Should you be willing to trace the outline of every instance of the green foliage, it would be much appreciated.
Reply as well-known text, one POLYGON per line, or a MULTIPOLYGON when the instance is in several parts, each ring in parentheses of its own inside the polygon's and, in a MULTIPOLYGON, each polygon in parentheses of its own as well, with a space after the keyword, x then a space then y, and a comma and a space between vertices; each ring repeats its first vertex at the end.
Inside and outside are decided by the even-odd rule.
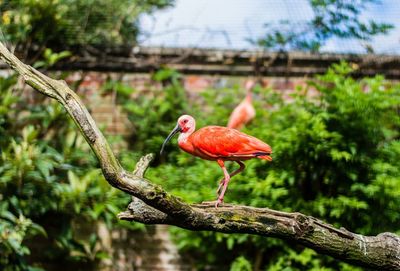
MULTIPOLYGON (((360 18, 362 11, 366 9, 367 4, 377 0, 359 0, 355 1, 343 0, 308 0, 315 16, 309 21, 304 23, 294 22, 289 20, 283 21, 275 25, 270 23, 265 24, 267 31, 264 37, 255 42, 263 47, 280 50, 294 50, 317 51, 324 45, 327 40, 334 37, 342 39, 355 39, 366 42, 370 41, 376 35, 388 33, 394 26, 386 23, 378 23, 372 20, 365 22, 360 18)), ((367 50, 374 50, 369 45, 365 45, 367 50)))
MULTIPOLYGON (((352 79, 350 66, 343 63, 335 65, 325 74, 307 83, 306 87, 300 88, 291 95, 289 100, 283 98, 277 90, 256 88, 255 105, 258 117, 243 131, 269 143, 274 150, 272 163, 254 159, 246 162, 247 170, 233 178, 225 201, 286 211, 297 211, 320 218, 337 226, 341 226, 363 234, 375 234, 386 231, 399 232, 400 208, 399 170, 400 166, 400 120, 398 108, 400 101, 400 87, 388 83, 380 76, 358 80, 352 79)), ((187 253, 201 270, 210 264, 227 267, 232 263, 232 268, 248 268, 248 263, 254 265, 256 256, 261 250, 262 257, 261 266, 266 270, 359 270, 350 266, 317 254, 311 250, 279 240, 248 235, 230 235, 206 232, 191 232, 174 228, 172 232, 180 250, 187 253)), ((142 142, 134 144, 130 147, 143 154, 152 151, 158 153, 163 139, 175 125, 176 119, 184 112, 195 116, 198 127, 214 124, 225 125, 231 111, 244 95, 236 88, 205 91, 189 101, 180 85, 172 83, 166 89, 146 98, 143 94, 125 106, 130 118, 136 126, 135 137, 142 142)), ((168 147, 168 163, 162 163, 148 171, 147 177, 162 185, 169 191, 189 202, 198 202, 215 199, 215 190, 222 174, 218 164, 197 158, 180 151, 174 141, 168 147)), ((230 170, 236 169, 237 164, 228 165, 230 170)))
MULTIPOLYGON (((115 91, 122 106, 134 128, 135 132, 130 140, 132 144, 131 148, 149 153, 151 152, 158 153, 161 145, 164 140, 164 136, 168 133, 176 122, 176 116, 183 114, 188 111, 188 101, 184 94, 184 90, 180 83, 180 76, 176 71, 169 69, 163 69, 153 74, 153 81, 164 86, 162 89, 158 88, 151 88, 150 92, 138 95, 136 99, 130 99, 131 94, 135 92, 135 90, 119 82, 111 81, 107 82, 103 88, 107 91, 115 91)), ((177 148, 168 146, 167 151, 177 148)))
POLYGON ((98 0, 45 0, 41 1, 31 0, 0 0, 1 25, 5 40, 15 45, 19 51, 35 50, 47 47, 56 50, 69 49, 79 47, 107 45, 112 46, 131 45, 136 43, 136 38, 139 31, 137 21, 139 16, 144 13, 148 13, 171 5, 174 0, 150 0, 140 1, 126 0, 120 1, 98 0))
POLYGON ((62 59, 67 58, 70 56, 71 56, 71 52, 67 51, 62 51, 58 53, 53 52, 52 49, 48 48, 47 47, 44 51, 43 56, 43 60, 38 61, 33 64, 34 68, 47 68, 52 66, 62 59))
POLYGON ((231 266, 230 271, 251 271, 253 270, 251 264, 245 257, 241 256, 237 258, 236 258, 233 262, 231 266))
POLYGON ((81 236, 82 228, 89 227, 94 234, 99 223, 105 224, 110 228, 116 228, 120 223, 115 218, 117 213, 124 208, 129 200, 127 195, 110 187, 104 178, 88 145, 62 107, 54 102, 48 103, 41 97, 35 97, 38 103, 26 101, 33 98, 29 95, 24 95, 18 87, 15 75, 10 77, 0 77, 0 270, 34 270, 34 266, 46 268, 46 263, 53 261, 67 265, 75 263, 94 265, 101 259, 108 256, 100 248, 97 235, 81 236), (37 250, 37 243, 48 244, 37 250), (30 254, 39 262, 32 262, 30 254))
POLYGON ((330 265, 336 266, 333 268, 325 267, 328 265, 327 262, 322 262, 315 251, 310 249, 306 248, 300 251, 296 251, 290 248, 284 248, 282 252, 284 252, 279 254, 279 258, 268 266, 267 270, 272 271, 288 270, 289 271, 300 271, 304 270, 317 271, 331 271, 335 270, 358 271, 362 270, 362 269, 342 263, 336 265, 330 261, 330 265))
POLYGON ((24 239, 28 236, 31 236, 39 233, 45 235, 45 231, 42 227, 28 219, 21 214, 17 217, 12 213, 8 211, 8 202, 2 201, 0 203, 0 252, 0 266, 5 268, 1 270, 29 270, 29 265, 24 261, 24 256, 29 255, 30 251, 28 247, 23 244, 24 239))

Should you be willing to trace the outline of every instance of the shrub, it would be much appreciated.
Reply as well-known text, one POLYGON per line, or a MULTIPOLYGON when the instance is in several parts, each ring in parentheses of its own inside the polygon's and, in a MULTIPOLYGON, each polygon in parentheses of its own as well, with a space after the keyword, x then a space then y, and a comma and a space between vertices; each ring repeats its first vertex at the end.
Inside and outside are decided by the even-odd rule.
POLYGON ((22 92, 15 76, 0 78, 0 238, 0 270, 38 270, 33 268, 45 268, 55 261, 66 266, 77 264, 85 266, 95 266, 101 258, 109 257, 100 247, 95 231, 97 223, 104 223, 111 229, 123 225, 115 219, 117 212, 124 209, 129 201, 128 195, 114 189, 106 182, 88 145, 80 134, 75 125, 58 103, 45 101, 43 96, 38 97, 22 92), (91 234, 83 237, 79 225, 93 228, 91 234))
POLYGON ((173 0, 151 0, 139 1, 125 0, 121 1, 97 0, 50 0, 42 1, 22 0, 0 1, 1 23, 5 41, 10 42, 15 45, 18 51, 26 54, 29 50, 40 51, 47 47, 56 50, 67 50, 79 48, 88 49, 106 44, 110 47, 117 46, 131 46, 136 44, 136 39, 139 31, 138 26, 138 17, 144 13, 150 13, 157 9, 164 8, 172 4, 173 0))

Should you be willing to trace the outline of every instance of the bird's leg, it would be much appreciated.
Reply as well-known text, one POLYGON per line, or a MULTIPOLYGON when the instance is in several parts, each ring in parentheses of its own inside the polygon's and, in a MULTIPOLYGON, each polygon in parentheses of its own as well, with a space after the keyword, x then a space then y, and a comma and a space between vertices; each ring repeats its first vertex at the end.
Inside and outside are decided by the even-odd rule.
MULTIPOLYGON (((230 178, 231 178, 236 175, 243 171, 245 169, 245 165, 244 163, 240 161, 236 161, 239 165, 240 167, 231 173, 229 174, 230 178)), ((216 192, 217 194, 217 198, 219 195, 219 193, 224 183, 225 178, 223 178, 220 182, 219 186, 216 192)))
POLYGON ((224 176, 223 187, 220 195, 219 195, 215 204, 216 209, 220 203, 221 204, 223 202, 223 198, 229 182, 230 178, 230 176, 224 164, 224 161, 222 160, 217 160, 218 163, 222 169, 224 173, 224 176))
POLYGON ((219 184, 218 189, 216 190, 217 198, 219 195, 219 193, 224 183, 225 177, 222 179, 221 180, 219 184))
POLYGON ((221 203, 223 202, 224 195, 227 189, 227 187, 231 177, 232 177, 243 171, 245 168, 245 164, 240 161, 235 161, 239 164, 240 168, 236 170, 229 174, 224 166, 222 168, 224 172, 225 178, 223 183, 223 187, 221 192, 218 197, 216 205, 216 207, 221 203))
POLYGON ((240 161, 236 161, 239 165, 240 166, 237 170, 233 171, 230 175, 230 177, 232 177, 238 174, 244 170, 245 169, 245 165, 244 163, 240 161))
MULTIPOLYGON (((219 184, 219 186, 216 192, 217 196, 218 198, 219 196, 219 192, 221 189, 225 181, 226 177, 225 178, 225 173, 226 169, 225 168, 224 174, 224 178, 222 178, 219 184)), ((217 160, 217 162, 222 169, 224 170, 225 167, 224 162, 223 160, 217 160)))

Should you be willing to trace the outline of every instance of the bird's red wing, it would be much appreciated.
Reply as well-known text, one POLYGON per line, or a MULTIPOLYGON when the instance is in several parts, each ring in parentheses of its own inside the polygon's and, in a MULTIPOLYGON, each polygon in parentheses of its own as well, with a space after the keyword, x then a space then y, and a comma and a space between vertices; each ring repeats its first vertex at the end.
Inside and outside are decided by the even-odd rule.
POLYGON ((217 126, 208 126, 198 130, 190 136, 190 140, 196 150, 214 158, 243 157, 250 157, 255 156, 259 153, 271 153, 271 149, 270 146, 254 137, 245 134, 233 129, 217 126))

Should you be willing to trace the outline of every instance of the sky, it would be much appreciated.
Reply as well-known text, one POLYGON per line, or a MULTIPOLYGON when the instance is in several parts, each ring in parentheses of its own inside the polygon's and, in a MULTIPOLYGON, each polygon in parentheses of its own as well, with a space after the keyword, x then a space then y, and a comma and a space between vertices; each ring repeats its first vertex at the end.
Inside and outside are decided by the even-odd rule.
MULTIPOLYGON (((142 45, 150 46, 216 48, 223 49, 254 49, 256 45, 250 44, 249 39, 255 40, 265 33, 265 22, 277 22, 281 20, 289 20, 301 23, 312 18, 313 12, 307 0, 176 0, 175 6, 152 14, 143 16, 140 21, 143 32, 139 40, 142 45)), ((400 54, 400 0, 381 0, 376 3, 368 5, 366 10, 361 15, 362 20, 372 19, 378 22, 392 23, 395 27, 388 35, 381 35, 374 38, 371 43, 376 53, 391 54, 400 54)), ((327 52, 348 53, 364 53, 365 49, 357 40, 329 39, 321 51, 327 52)))

